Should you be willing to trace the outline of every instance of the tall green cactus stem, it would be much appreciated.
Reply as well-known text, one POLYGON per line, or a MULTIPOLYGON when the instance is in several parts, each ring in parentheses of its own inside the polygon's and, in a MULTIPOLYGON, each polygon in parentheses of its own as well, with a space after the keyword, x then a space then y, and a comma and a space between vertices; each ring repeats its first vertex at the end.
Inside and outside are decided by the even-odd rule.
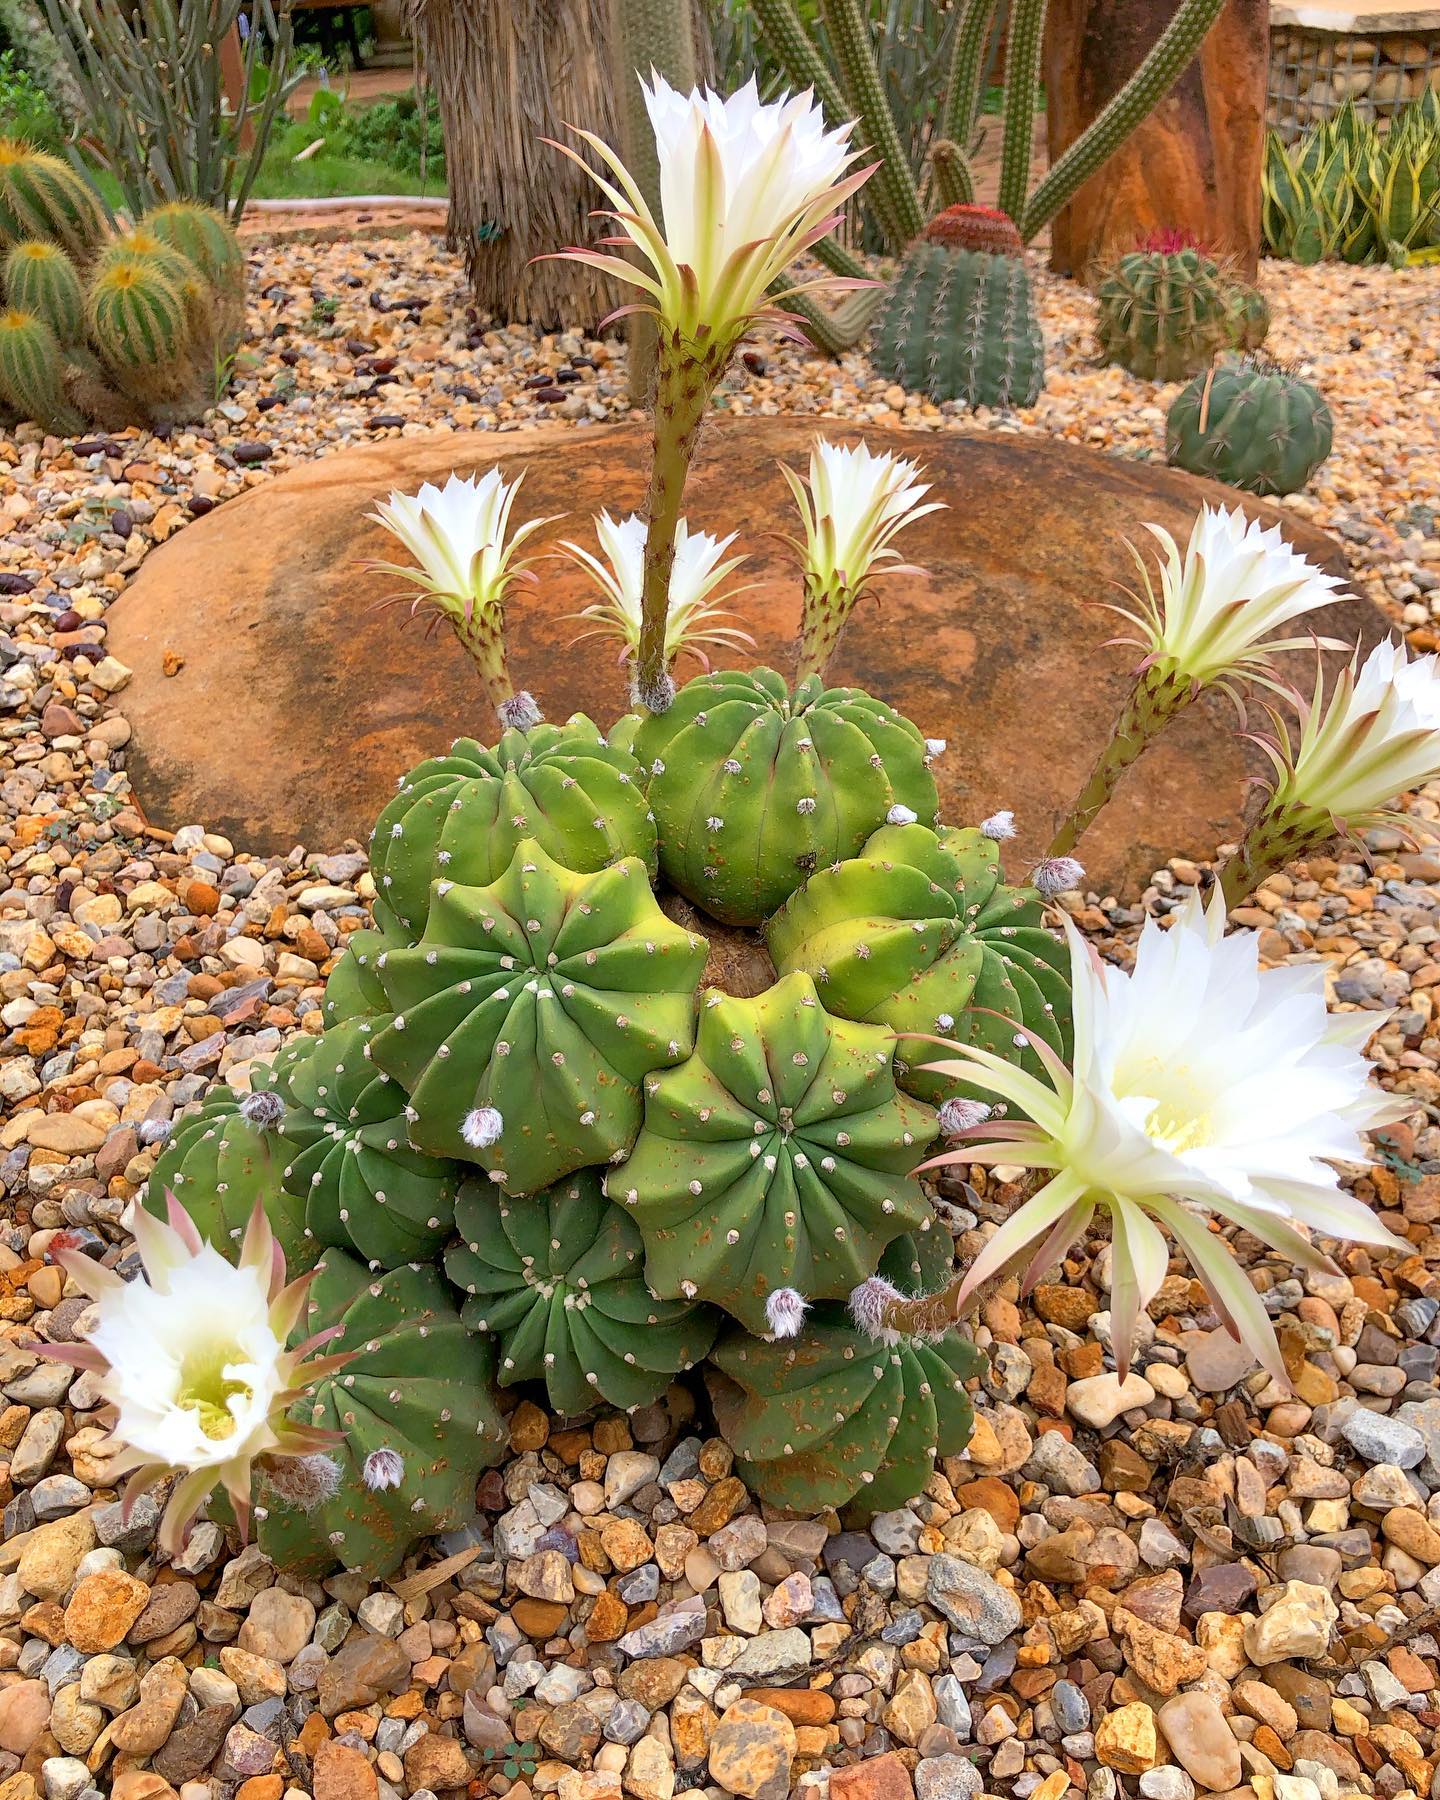
POLYGON ((464 1327, 440 1273, 430 1267, 406 1267, 378 1277, 344 1252, 332 1249, 321 1259, 296 1336, 299 1341, 338 1325, 330 1351, 355 1353, 341 1369, 323 1378, 291 1411, 297 1422, 339 1434, 330 1455, 339 1466, 338 1480, 306 1510, 263 1483, 255 1493, 259 1547, 289 1573, 305 1578, 322 1576, 338 1563, 378 1581, 395 1571, 416 1542, 468 1524, 474 1518, 476 1485, 483 1470, 501 1461, 508 1437, 492 1396, 493 1360, 488 1346, 464 1327))
POLYGON ((1019 220, 1024 212, 1029 185, 1035 111, 1048 0, 1011 0, 1008 23, 1001 169, 997 205, 1013 219, 1019 220))
POLYGON ((969 162, 969 153, 980 101, 985 55, 997 0, 963 0, 963 9, 954 32, 948 77, 937 142, 931 152, 940 196, 946 205, 974 201, 974 184, 969 162))
POLYGON ((1113 794, 1120 779, 1167 724, 1193 700, 1195 691, 1188 680, 1169 675, 1153 666, 1140 674, 1092 771, 1052 841, 1048 854, 1052 858, 1068 855, 1113 794))
POLYGON ((678 1373, 690 1368, 711 1349, 721 1316, 706 1306, 656 1298, 646 1285, 642 1236, 623 1208, 604 1198, 596 1170, 583 1170, 545 1192, 528 1198, 499 1198, 487 1182, 467 1181, 456 1202, 456 1225, 461 1238, 445 1255, 446 1274, 465 1298, 460 1315, 471 1330, 493 1334, 497 1342, 497 1378, 501 1384, 544 1380, 551 1407, 563 1417, 585 1413, 599 1400, 630 1410, 657 1400, 678 1373))
POLYGON ((1300 859, 1322 853, 1335 843, 1338 833, 1333 818, 1310 809, 1278 805, 1270 799, 1247 832, 1238 850, 1224 863, 1219 872, 1219 883, 1227 908, 1239 906, 1271 875, 1278 873, 1300 859))
POLYGON ((695 1053, 687 1062, 647 1080, 645 1124, 627 1162, 607 1178, 606 1191, 626 1206, 645 1239, 647 1280, 665 1298, 701 1299, 722 1307, 758 1337, 777 1329, 768 1309, 777 1290, 796 1290, 808 1300, 842 1298, 874 1270, 886 1246, 903 1233, 931 1226, 931 1208, 911 1171, 936 1130, 932 1112, 897 1091, 892 1065, 894 1036, 883 1028, 846 1022, 824 1011, 809 975, 794 973, 755 999, 737 999, 712 988, 703 998, 695 1053))
POLYGON ((832 356, 838 356, 855 347, 864 337, 878 313, 886 291, 878 285, 852 294, 833 309, 827 309, 808 295, 792 294, 787 301, 787 309, 799 317, 816 346, 832 356))
POLYGON ((799 17, 794 0, 752 0, 752 8, 766 43, 784 71, 792 88, 812 89, 830 128, 835 129, 854 116, 828 66, 818 52, 812 37, 799 17))
POLYGON ((944 139, 933 144, 929 155, 934 173, 935 187, 943 206, 973 202, 975 197, 974 182, 968 159, 954 140, 944 139))
POLYGON ((48 430, 70 435, 81 429, 80 417, 69 405, 65 395, 61 346, 50 326, 35 314, 13 307, 0 313, 0 399, 23 417, 34 419, 48 430))
POLYGON ((887 378, 939 401, 951 400, 1006 409, 1033 405, 1044 383, 1044 342, 1032 303, 1028 274, 1023 259, 949 248, 922 240, 911 246, 885 298, 873 353, 876 366, 887 378))
POLYGON ((1196 53, 1223 8, 1226 0, 1181 0, 1171 20, 1132 76, 1043 178, 1017 217, 1025 241, 1030 243, 1140 125, 1179 78, 1196 53))
POLYGON ((528 731, 506 730, 492 750, 471 739, 458 739, 445 756, 427 759, 404 776, 399 791, 380 814, 371 838, 371 865, 377 887, 376 920, 391 936, 417 938, 425 928, 433 881, 440 878, 466 885, 487 885, 504 873, 522 839, 534 839, 573 872, 586 874, 628 855, 640 856, 653 876, 656 866, 655 830, 638 764, 626 751, 608 746, 598 728, 581 713, 561 724, 539 723, 528 731))
MULTIPOLYGON (((688 0, 611 0, 611 73, 615 86, 621 157, 657 219, 663 215, 658 155, 640 80, 654 70, 682 94, 696 86, 697 68, 693 7, 688 0)), ((647 404, 655 373, 656 333, 654 320, 646 313, 633 313, 627 321, 628 350, 627 373, 631 406, 647 404)))
POLYGON ((930 831, 917 824, 877 830, 858 857, 817 871, 766 926, 767 945, 782 976, 800 970, 814 979, 821 1000, 831 1012, 901 1033, 897 1079, 905 1090, 935 1104, 955 1093, 953 1082, 925 1071, 926 1053, 902 1034, 936 1035, 984 1047, 1042 1077, 1044 1070, 1030 1037, 1065 1057, 1071 1052, 1067 947, 1044 926, 1043 908, 1035 889, 1005 884, 996 841, 977 829, 930 831))
POLYGON ((868 7, 862 8, 858 0, 821 0, 821 12, 853 114, 859 119, 859 139, 881 161, 867 188, 867 200, 892 249, 899 252, 918 235, 925 221, 920 196, 885 95, 871 39, 868 7))
POLYGON ((498 881, 485 887, 435 883, 425 934, 416 947, 385 952, 381 976, 396 1016, 371 1040, 372 1061, 407 1087, 411 1142, 430 1154, 478 1164, 510 1193, 532 1193, 575 1171, 624 1156, 641 1124, 643 1077, 690 1054, 694 1036, 694 993, 706 959, 707 941, 678 927, 658 909, 644 864, 632 857, 591 875, 570 872, 528 839, 498 881))
POLYGON ((3 273, 3 292, 10 307, 36 314, 50 327, 62 348, 81 345, 85 335, 84 290, 79 273, 63 249, 48 241, 32 240, 16 244, 5 259, 3 273))
POLYGON ((827 688, 817 676, 791 687, 777 671, 717 671, 686 683, 669 714, 643 721, 634 741, 637 758, 649 771, 649 797, 657 823, 661 870, 674 887, 709 914, 731 924, 759 925, 816 869, 853 854, 888 817, 934 821, 938 803, 926 742, 917 728, 884 703, 856 688, 827 688))
POLYGON ((726 1336, 713 1350, 707 1378, 721 1435, 736 1453, 736 1473, 768 1504, 810 1515, 852 1500, 868 1513, 900 1508, 920 1493, 933 1473, 936 1457, 960 1453, 973 1432, 974 1414, 963 1384, 981 1374, 985 1359, 971 1343, 952 1332, 934 1343, 911 1337, 883 1345, 856 1331, 842 1307, 820 1307, 798 1337, 765 1343, 739 1331, 726 1336))
POLYGON ((703 345, 688 343, 662 322, 659 333, 652 469, 647 506, 648 525, 644 561, 640 633, 634 667, 633 701, 653 714, 663 714, 673 702, 675 691, 666 653, 666 626, 677 529, 690 464, 709 400, 734 351, 733 338, 703 345))
POLYGON ((291 1108, 283 1125, 289 1153, 282 1176, 286 1190, 304 1202, 307 1231, 319 1246, 337 1246, 357 1254, 373 1268, 394 1268, 406 1262, 431 1260, 451 1232, 458 1167, 415 1151, 408 1142, 402 1089, 368 1059, 369 1038, 389 1021, 385 1016, 357 1019, 331 1027, 304 1060, 290 1071, 285 1087, 291 1108))

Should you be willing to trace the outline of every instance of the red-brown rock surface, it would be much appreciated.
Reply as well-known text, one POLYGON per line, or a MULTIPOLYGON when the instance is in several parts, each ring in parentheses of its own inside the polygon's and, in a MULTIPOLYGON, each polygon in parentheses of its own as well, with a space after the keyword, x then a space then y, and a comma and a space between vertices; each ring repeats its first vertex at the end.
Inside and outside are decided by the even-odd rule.
MULTIPOLYGON (((588 431, 543 428, 507 434, 431 434, 332 454, 229 503, 154 553, 111 615, 111 651, 136 674, 126 693, 134 787, 153 822, 172 827, 198 821, 258 851, 335 848, 346 837, 364 838, 402 771, 459 735, 493 733, 478 681, 447 628, 430 638, 399 609, 375 610, 396 584, 364 566, 395 546, 366 516, 379 494, 501 461, 508 472, 528 467, 521 514, 567 514, 537 539, 587 538, 593 508, 631 509, 642 499, 649 439, 638 425, 588 431)), ((1135 574, 1123 541, 1154 520, 1183 538, 1201 500, 1236 502, 1233 492, 1164 468, 1108 458, 1057 442, 999 435, 919 434, 869 428, 867 442, 921 456, 948 510, 925 519, 902 542, 929 578, 897 576, 857 612, 833 672, 888 699, 950 748, 936 766, 945 816, 962 823, 1010 806, 1018 817, 1021 855, 1036 851, 1088 768, 1126 688, 1130 651, 1106 647, 1117 620, 1099 606, 1135 574)), ((1236 832, 1248 762, 1227 705, 1207 697, 1152 751, 1080 848, 1096 884, 1137 888, 1169 854, 1208 854, 1236 832)), ((738 600, 765 660, 787 669, 799 602, 788 549, 774 534, 792 529, 792 506, 776 458, 803 467, 813 429, 803 420, 717 421, 703 439, 688 506, 697 526, 740 533, 756 586, 738 600)), ((575 568, 560 560, 540 564, 540 582, 512 607, 512 667, 552 718, 581 708, 607 726, 625 706, 624 678, 606 648, 572 644, 569 615, 589 597, 575 568)), ((1352 599, 1314 618, 1319 631, 1374 641, 1382 622, 1371 607, 1352 599)), ((1295 544, 1343 569, 1330 539, 1287 520, 1295 544)), ((1247 509, 1271 519, 1282 515, 1247 499, 1247 509)))

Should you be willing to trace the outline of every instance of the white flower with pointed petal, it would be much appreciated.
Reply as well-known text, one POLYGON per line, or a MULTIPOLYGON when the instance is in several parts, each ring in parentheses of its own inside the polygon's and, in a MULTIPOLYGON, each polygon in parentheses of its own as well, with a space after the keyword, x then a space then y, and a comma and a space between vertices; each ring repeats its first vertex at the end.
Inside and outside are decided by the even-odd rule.
POLYGON ((473 659, 497 709, 516 698, 506 669, 502 630, 504 608, 517 581, 531 580, 530 559, 517 554, 527 539, 550 520, 536 517, 511 529, 511 515, 524 473, 507 483, 497 467, 478 478, 450 475, 443 488, 427 482, 413 496, 395 491, 368 516, 389 530, 415 558, 416 567, 379 561, 371 565, 377 571, 398 576, 419 589, 410 610, 428 604, 446 618, 473 659))
MULTIPOLYGON (((558 254, 593 265, 646 295, 638 308, 656 314, 665 334, 724 359, 751 324, 762 317, 787 322, 769 287, 802 253, 835 228, 846 201, 879 165, 857 170, 858 153, 849 146, 852 123, 829 130, 810 91, 762 102, 754 77, 727 99, 708 89, 680 93, 653 71, 644 93, 659 164, 661 219, 657 220, 633 177, 603 140, 586 130, 576 134, 597 154, 611 178, 590 169, 624 235, 605 242, 637 247, 649 269, 612 254, 574 247, 558 254)), ((855 286, 854 282, 822 280, 806 286, 855 286)), ((555 145, 589 170, 583 158, 563 145, 555 145)))
POLYGON ((812 449, 807 478, 781 465, 801 513, 805 541, 790 539, 798 554, 804 580, 799 676, 824 672, 853 609, 873 580, 885 574, 924 573, 914 566, 902 563, 891 542, 901 529, 944 507, 942 502, 924 500, 931 487, 919 479, 923 471, 916 462, 887 453, 874 453, 863 443, 849 447, 818 437, 812 449))
POLYGON ((1275 636, 1295 619, 1334 601, 1342 580, 1323 572, 1286 542, 1279 526, 1264 527, 1239 509, 1201 507, 1183 555, 1173 537, 1160 526, 1147 526, 1163 547, 1158 594, 1145 561, 1132 549, 1143 583, 1139 613, 1116 607, 1140 631, 1136 642, 1160 673, 1201 687, 1241 675, 1274 687, 1268 660, 1274 652, 1310 646, 1311 636, 1275 636))
POLYGON ((1287 1380, 1272 1326, 1259 1297, 1223 1239, 1208 1229, 1205 1213, 1239 1226, 1304 1268, 1329 1267, 1306 1233, 1407 1251, 1364 1204, 1341 1189, 1331 1162, 1367 1160, 1362 1133, 1413 1110, 1413 1102, 1373 1086, 1362 1046, 1384 1018, 1374 1013, 1330 1016, 1325 1008, 1323 964, 1260 970, 1255 932, 1224 936, 1225 910, 1217 895, 1206 909, 1194 896, 1166 931, 1147 921, 1131 974, 1100 964, 1068 918, 1076 1052, 1069 1070, 1040 1039, 1031 1043, 1050 1073, 1050 1085, 979 1046, 953 1046, 958 1056, 929 1066, 1005 1099, 1030 1119, 982 1122, 958 1148, 926 1164, 990 1162, 1054 1171, 1045 1186, 1005 1221, 964 1276, 956 1306, 1026 1249, 1037 1246, 1025 1278, 1026 1292, 1078 1241, 1098 1208, 1112 1221, 1112 1321, 1119 1372, 1125 1374, 1138 1318, 1168 1272, 1164 1227, 1196 1270, 1226 1326, 1281 1381, 1287 1380))
MULTIPOLYGON (((665 652, 667 668, 686 650, 708 671, 709 661, 703 646, 743 649, 754 647, 754 638, 738 625, 723 622, 736 617, 709 597, 745 560, 744 555, 722 560, 738 534, 721 539, 705 532, 691 531, 684 517, 677 521, 665 632, 665 652)), ((605 509, 593 520, 603 558, 568 539, 558 547, 584 570, 604 597, 570 617, 593 624, 593 629, 580 634, 575 641, 593 637, 607 637, 621 644, 620 661, 629 662, 637 655, 641 632, 646 522, 638 513, 615 519, 605 509)))
POLYGON ((128 1283, 78 1251, 60 1250, 56 1260, 97 1305, 98 1320, 85 1346, 42 1346, 44 1354, 96 1372, 100 1393, 117 1411, 110 1439, 116 1473, 130 1475, 124 1497, 127 1509, 143 1490, 166 1478, 179 1477, 161 1523, 160 1544, 167 1552, 179 1549, 189 1522, 217 1486, 226 1490, 243 1531, 248 1516, 253 1471, 258 1458, 307 1456, 331 1443, 333 1435, 293 1424, 285 1415, 310 1381, 350 1360, 345 1356, 303 1361, 332 1331, 287 1351, 286 1342, 299 1320, 309 1276, 285 1286, 285 1262, 259 1203, 250 1219, 238 1265, 201 1239, 188 1214, 168 1194, 169 1224, 136 1207, 131 1222, 146 1278, 128 1283))

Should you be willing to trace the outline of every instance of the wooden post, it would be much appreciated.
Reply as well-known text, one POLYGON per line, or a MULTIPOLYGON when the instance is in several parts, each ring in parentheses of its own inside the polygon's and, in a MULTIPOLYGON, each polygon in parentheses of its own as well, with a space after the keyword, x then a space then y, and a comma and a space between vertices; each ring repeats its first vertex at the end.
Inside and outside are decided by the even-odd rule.
MULTIPOLYGON (((1061 212, 1052 225, 1051 266, 1059 272, 1087 279, 1156 228, 1179 228, 1251 278, 1259 260, 1269 0, 1228 0, 1200 52, 1156 110, 1061 212)), ((1050 0, 1045 57, 1048 140, 1052 162, 1074 141, 1139 64, 1175 12, 1176 0, 1050 0)))

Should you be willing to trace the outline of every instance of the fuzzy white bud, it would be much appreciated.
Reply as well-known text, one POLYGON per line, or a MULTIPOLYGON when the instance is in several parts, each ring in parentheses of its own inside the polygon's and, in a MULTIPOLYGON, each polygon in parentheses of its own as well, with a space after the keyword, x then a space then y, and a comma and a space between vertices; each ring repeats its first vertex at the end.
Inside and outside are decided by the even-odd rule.
POLYGON ((808 1306, 808 1302, 796 1289, 786 1287, 773 1290, 767 1298, 765 1310, 767 1322, 772 1335, 778 1339, 791 1338, 799 1334, 808 1306))
POLYGON ((853 1289, 849 1297, 849 1309, 856 1328, 864 1335, 882 1342, 893 1341, 896 1334, 885 1322, 888 1308, 903 1297, 890 1282, 877 1275, 869 1278, 853 1289))
POLYGON ((1060 893, 1075 889, 1083 878, 1085 873, 1083 865, 1074 858, 1062 856, 1044 859, 1031 872, 1030 882, 1043 898, 1052 898, 1060 893))
POLYGON ((667 672, 662 672, 648 687, 639 682, 638 669, 634 690, 634 700, 651 714, 662 714, 670 709, 675 697, 676 689, 673 679, 667 672))
POLYGON ((943 738, 926 738, 925 743, 925 751, 928 757, 937 757, 944 754, 947 748, 947 740, 943 738))
POLYGON ((240 1104, 239 1111, 246 1121, 261 1131, 270 1131, 278 1128, 283 1121, 287 1109, 284 1101, 278 1093, 266 1090, 249 1094, 240 1104))
POLYGON ((543 720, 543 715, 532 694, 525 690, 521 690, 497 705, 497 714, 503 728, 528 731, 543 720))
POLYGON ((405 1471, 404 1460, 399 1453, 387 1446, 368 1453, 363 1466, 362 1475, 365 1486, 372 1491, 377 1492, 398 1488, 403 1480, 405 1471))
POLYGON ((483 1150, 498 1142, 504 1128, 504 1118, 497 1108, 489 1106, 473 1108, 466 1116, 461 1127, 461 1136, 471 1148, 483 1150))
POLYGON ((968 1131, 991 1117, 993 1109, 987 1104, 966 1098, 954 1097, 944 1102, 939 1108, 937 1122, 941 1133, 948 1137, 968 1131))
POLYGON ((333 1457, 321 1452, 297 1457, 278 1457, 264 1467, 271 1488, 287 1503, 306 1513, 312 1512, 332 1498, 339 1491, 342 1470, 333 1457))
POLYGON ((137 1128, 137 1137, 142 1147, 150 1147, 168 1142, 174 1128, 171 1119, 144 1119, 137 1128))
POLYGON ((997 842, 1014 838, 1016 830, 1013 810, 1003 809, 991 815, 981 822, 979 829, 983 836, 997 842))
POLYGON ((915 823, 918 815, 910 808, 900 803, 896 803, 890 807, 886 815, 887 823, 893 826, 902 826, 915 823))

